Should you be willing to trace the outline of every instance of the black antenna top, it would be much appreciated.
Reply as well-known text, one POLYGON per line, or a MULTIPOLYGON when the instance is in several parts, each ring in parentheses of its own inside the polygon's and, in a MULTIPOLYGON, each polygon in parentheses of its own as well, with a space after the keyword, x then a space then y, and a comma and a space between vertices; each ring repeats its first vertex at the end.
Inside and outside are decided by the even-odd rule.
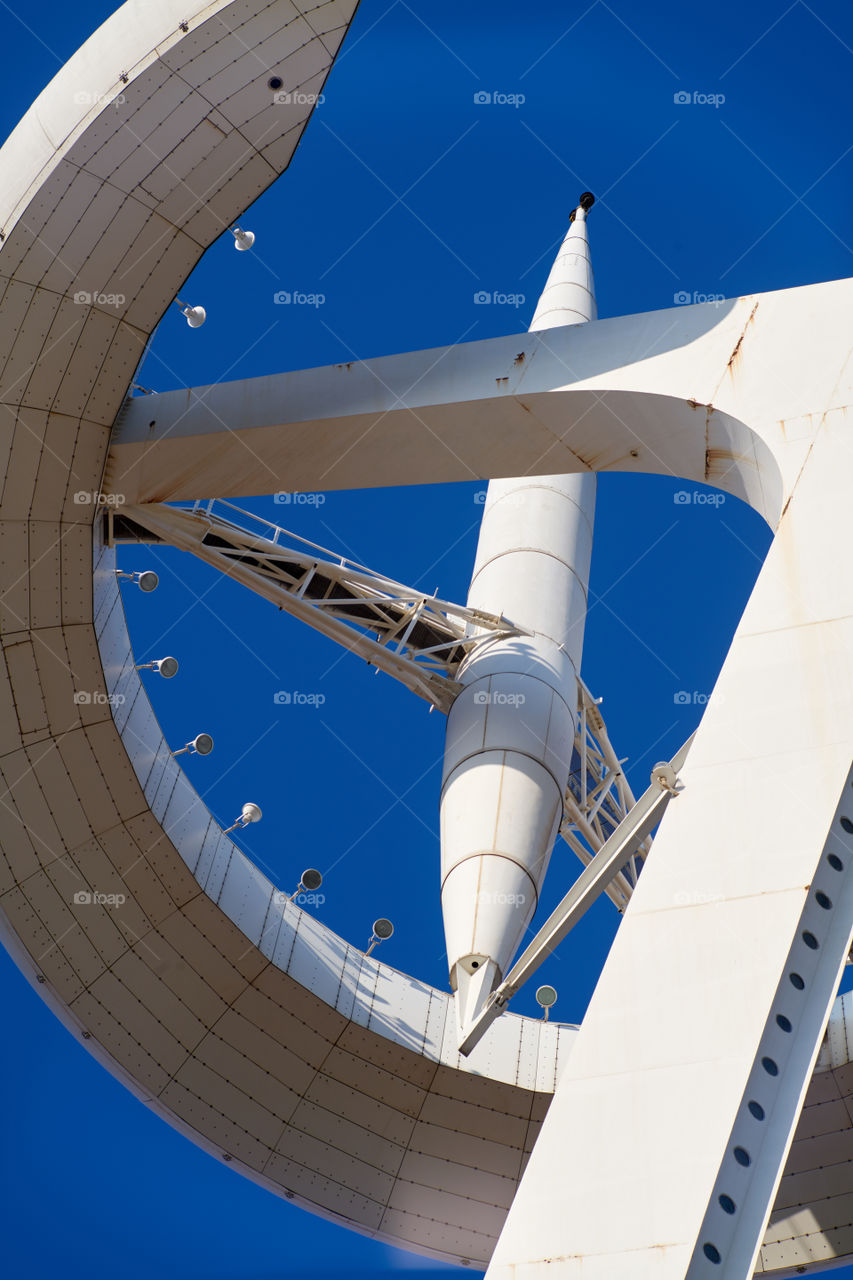
POLYGON ((570 222, 574 222, 577 208, 582 208, 586 214, 595 202, 595 197, 592 192, 587 191, 582 193, 579 199, 578 204, 571 212, 570 222))

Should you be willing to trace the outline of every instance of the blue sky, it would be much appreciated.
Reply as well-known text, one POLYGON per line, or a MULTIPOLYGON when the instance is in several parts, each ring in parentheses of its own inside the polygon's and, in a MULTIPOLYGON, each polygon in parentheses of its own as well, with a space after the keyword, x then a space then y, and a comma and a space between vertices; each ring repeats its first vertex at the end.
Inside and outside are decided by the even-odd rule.
MULTIPOLYGON (((237 255, 227 234, 213 246, 180 294, 209 311, 205 328, 190 332, 175 308, 163 318, 140 379, 156 391, 525 330, 578 194, 588 187, 600 197, 588 224, 602 317, 670 307, 679 300, 790 287, 853 274, 849 87, 853 66, 853 11, 839 0, 686 7, 671 0, 520 7, 502 0, 364 1, 291 169, 241 220, 258 235, 254 253, 237 255), (279 290, 324 296, 321 304, 276 305, 279 290), (478 291, 523 296, 523 303, 475 304, 478 291)), ((380 954, 387 962, 444 988, 446 971, 438 895, 438 803, 444 720, 401 687, 178 552, 122 552, 126 568, 156 567, 162 582, 156 595, 126 594, 132 638, 139 661, 172 653, 182 662, 176 680, 148 682, 165 733, 177 744, 205 729, 216 738, 213 756, 187 760, 187 772, 223 824, 250 798, 262 806, 265 818, 241 837, 242 847, 285 889, 311 864, 327 872, 322 920, 361 946, 376 915, 390 915, 398 930, 380 954), (322 695, 322 705, 274 703, 277 689, 322 695)), ((135 1102, 58 1024, 3 955, 8 1043, 0 1068, 6 1100, 2 1195, 9 1274, 217 1280, 456 1272, 360 1238, 288 1206, 214 1162, 135 1102)), ((671 755, 695 726, 770 541, 767 527, 738 501, 676 503, 679 480, 612 475, 600 482, 584 670, 638 793, 657 759, 671 755)), ((464 601, 474 555, 483 483, 324 495, 311 504, 246 503, 297 532, 414 586, 464 601)), ((94 0, 27 6, 0 2, 0 33, 6 54, 0 133, 7 134, 50 77, 114 6, 94 0)), ((540 974, 560 992, 554 1016, 580 1022, 619 920, 605 899, 584 920, 540 974)), ((542 906, 544 917, 577 871, 569 851, 557 846, 542 906)), ((535 1014, 531 992, 524 991, 513 1007, 535 1014)))

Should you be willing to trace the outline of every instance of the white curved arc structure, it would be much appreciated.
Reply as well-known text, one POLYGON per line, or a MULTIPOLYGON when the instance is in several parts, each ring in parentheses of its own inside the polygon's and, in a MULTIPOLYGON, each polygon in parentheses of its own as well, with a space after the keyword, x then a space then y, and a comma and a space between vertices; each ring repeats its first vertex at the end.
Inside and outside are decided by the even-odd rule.
POLYGON ((134 667, 110 551, 93 543, 92 506, 75 502, 74 493, 100 491, 108 437, 148 335, 201 252, 288 163, 304 121, 270 100, 268 73, 290 69, 289 88, 319 90, 353 9, 335 0, 315 5, 256 4, 124 6, 49 87, 0 155, 7 195, 2 219, 0 401, 7 447, 0 519, 2 667, 0 733, 3 837, 0 864, 0 925, 4 942, 34 987, 94 1055, 149 1106, 213 1155, 282 1196, 358 1230, 448 1259, 486 1261, 554 1086, 560 1050, 574 1031, 515 1018, 472 1068, 460 1063, 447 1025, 450 998, 368 959, 292 906, 253 868, 210 816, 170 754, 134 667), (123 311, 75 304, 72 294, 84 286, 93 293, 126 296, 123 311), (70 109, 77 89, 101 96, 99 109, 70 109), (121 86, 126 118, 103 101, 121 86), (119 690, 124 698, 118 728, 107 698, 119 690), (208 150, 180 145, 196 127, 208 150), (126 898, 119 908, 102 904, 111 893, 126 898), (447 1178, 448 1151, 458 1172, 447 1178))
MULTIPOLYGON (((322 487, 328 450, 375 420, 396 387, 403 399, 324 484, 358 485, 380 456, 374 483, 461 477, 440 439, 455 440, 480 475, 522 475, 552 445, 543 469, 662 468, 720 484, 780 521, 778 534, 712 701, 685 770, 686 791, 668 813, 581 1032, 504 1016, 465 1068, 456 1057, 447 996, 386 969, 286 906, 212 821, 164 746, 133 665, 110 555, 95 543, 96 597, 92 599, 92 523, 74 492, 99 490, 108 435, 148 334, 203 250, 287 164, 302 123, 273 112, 266 80, 271 63, 292 68, 294 85, 320 86, 351 14, 351 5, 255 4, 126 5, 66 67, 0 154, 7 181, 0 216, 0 400, 9 444, 0 509, 3 823, 0 904, 4 940, 35 987, 98 1058, 171 1123, 248 1176, 350 1226, 448 1259, 488 1260, 562 1066, 558 1096, 495 1257, 494 1273, 538 1276, 544 1248, 573 1275, 581 1250, 593 1258, 584 1275, 626 1275, 625 1257, 655 1259, 643 1274, 684 1275, 707 1230, 734 1259, 752 1257, 774 1195, 777 1203, 757 1265, 776 1275, 853 1252, 845 1203, 849 1114, 832 1109, 853 1091, 849 1046, 832 1028, 792 1145, 789 1140, 849 938, 846 876, 827 890, 829 910, 812 897, 832 869, 825 857, 853 858, 839 797, 848 795, 851 728, 849 577, 837 573, 838 547, 850 544, 847 409, 853 399, 842 317, 853 295, 849 282, 549 332, 547 345, 525 335, 464 348, 452 378, 439 368, 418 387, 418 404, 438 431, 417 432, 404 392, 431 357, 422 352, 380 363, 388 391, 367 366, 289 376, 290 400, 266 401, 271 379, 249 401, 259 452, 291 489, 322 487), (728 1135, 753 1145, 727 1236, 706 1216, 719 1180, 730 1175, 728 1135), (764 1038, 780 1072, 764 1081, 768 1137, 757 1147, 741 1107, 764 1038), (794 949, 806 992, 787 1033, 769 1021, 787 963, 794 949), (543 1221, 556 1136, 571 1133, 558 1152, 571 1212, 560 1203, 560 1240, 543 1221), (813 762, 808 804, 792 814, 788 801, 801 777, 788 729, 813 762), (673 1070, 688 1045, 695 1108, 673 1107, 673 1070), (104 701, 74 702, 80 687, 104 698, 121 686, 130 698, 121 732, 104 701), (126 104, 71 111, 75 89, 109 96, 121 87, 126 104), (120 912, 73 901, 82 892, 127 894, 120 912), (613 1108, 613 1082, 633 1072, 634 1108, 613 1108), (120 308, 74 303, 79 290, 127 296, 120 308), (636 1164, 648 1122, 655 1123, 654 1167, 636 1164), (589 1248, 605 1224, 611 1257, 589 1248), (678 973, 663 963, 680 946, 678 973)), ((170 465, 182 497, 251 492, 255 480, 222 449, 198 449, 213 420, 197 404, 180 427, 162 395, 154 446, 140 446, 125 422, 109 465, 137 501, 163 496, 170 465)))

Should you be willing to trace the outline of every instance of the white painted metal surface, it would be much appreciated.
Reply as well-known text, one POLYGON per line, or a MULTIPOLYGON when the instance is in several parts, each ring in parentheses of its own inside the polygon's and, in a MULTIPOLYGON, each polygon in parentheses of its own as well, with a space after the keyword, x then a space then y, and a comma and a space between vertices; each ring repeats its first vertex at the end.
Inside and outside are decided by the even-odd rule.
MULTIPOLYGON (((594 995, 575 1048, 491 1264, 493 1280, 553 1274, 595 1277, 749 1275, 756 1262, 832 999, 849 950, 853 912, 849 877, 853 866, 853 796, 849 780, 853 745, 853 689, 850 573, 837 560, 837 547, 851 545, 847 414, 831 406, 837 396, 849 404, 851 366, 847 353, 814 397, 815 418, 776 424, 780 466, 807 435, 809 454, 791 488, 775 538, 684 768, 685 793, 667 813, 594 995), (809 805, 792 807, 789 798, 806 757, 812 760, 809 805), (608 1119, 617 1080, 630 1088, 631 1104, 615 1132, 608 1119), (570 1133, 581 1158, 565 1161, 565 1134, 570 1133), (790 744, 782 736, 789 716, 799 728, 790 744), (626 1206, 615 1219, 604 1204, 607 1198, 626 1206), (763 1120, 751 1114, 752 1100, 762 1108, 763 1120)), ((766 371, 749 363, 751 327, 732 356, 719 394, 723 404, 757 393, 766 371)))
MULTIPOLYGON (((852 290, 849 281, 744 299, 710 312, 699 307, 680 325, 667 313, 565 330, 565 341, 571 338, 576 381, 566 390, 559 390, 556 369, 548 392, 550 370, 540 348, 525 375, 524 410, 512 442, 518 458, 525 432, 536 433, 528 410, 558 428, 560 411, 573 404, 588 410, 598 435, 584 442, 581 457, 596 455, 599 465, 631 465, 675 471, 690 478, 717 481, 728 491, 743 496, 775 521, 791 498, 805 458, 814 453, 819 424, 825 440, 827 424, 850 402, 849 354, 833 315, 840 314, 852 290), (612 344, 609 354, 602 340, 605 329, 612 344), (797 381, 791 382, 790 369, 799 368, 797 381), (814 333, 823 327, 820 344, 814 342, 814 333), (810 352, 804 365, 801 358, 803 350, 810 352)), ((738 806, 733 806, 727 784, 731 773, 726 752, 740 733, 753 693, 747 680, 729 700, 738 728, 730 727, 726 744, 720 743, 720 781, 691 832, 700 862, 709 842, 735 848, 737 841, 738 806)), ((499 346, 475 343, 463 401, 476 423, 478 396, 486 403, 490 395, 488 361, 499 346)), ((639 1114, 654 1115, 677 1149, 669 1157, 671 1168, 682 1170, 683 1137, 690 1129, 681 1111, 676 1125, 666 1113, 675 1086, 660 1091, 639 1114)), ((655 1037, 632 1013, 621 1015, 616 1024, 636 1025, 637 1051, 644 1061, 640 1046, 661 1042, 677 1055, 681 1041, 677 1036, 655 1037)), ((352 423, 344 415, 314 416, 311 409, 322 409, 320 400, 303 399, 294 416, 309 410, 297 428, 297 436, 307 420, 349 431, 352 423)), ((837 697, 833 681, 815 688, 814 699, 799 699, 807 721, 837 697)), ((762 786, 768 789, 767 810, 773 814, 785 807, 785 787, 766 770, 758 770, 762 786)), ((725 973, 730 954, 715 930, 723 912, 707 919, 710 952, 716 947, 718 972, 725 973)), ((733 1030, 743 1034, 746 1018, 733 1029, 726 1019, 727 999, 713 1027, 721 1043, 730 1043, 733 1030)), ((626 991, 633 991, 648 943, 633 954, 623 981, 626 991)), ((583 1163, 592 1169, 602 1155, 601 1144, 588 1125, 577 1129, 590 1135, 583 1163)), ((648 1199, 642 1212, 629 1220, 640 1240, 655 1219, 648 1199)), ((837 656, 832 676, 847 690, 849 678, 843 658, 849 646, 833 644, 837 656)), ((447 390, 437 385, 421 393, 439 416, 448 401, 447 390)), ((722 1143, 725 1121, 699 1130, 707 1153, 715 1140, 722 1143)), ((709 978, 692 968, 689 983, 679 980, 687 1006, 693 999, 689 986, 703 988, 709 978)), ((815 586, 810 573, 793 590, 793 599, 806 599, 810 611, 815 586)), ((711 1043, 705 1088, 713 1089, 717 1074, 719 1045, 711 1043)), ((765 688, 768 674, 776 669, 773 660, 763 658, 756 664, 758 690, 765 688)), ((638 1126, 633 1135, 637 1160, 646 1149, 648 1130, 638 1126)), ((668 895, 668 914, 658 916, 663 926, 679 922, 672 893, 668 895)), ((442 425, 460 431, 463 420, 458 402, 442 425)), ((653 1196, 645 1164, 633 1174, 647 1197, 653 1196)), ((804 669, 814 679, 814 664, 800 662, 792 677, 793 686, 802 685, 804 669)), ((785 1101, 789 1135, 797 1112, 797 1099, 785 1101)), ((653 977, 649 989, 672 995, 669 971, 666 984, 653 977)), ((404 357, 408 372, 428 362, 425 355, 404 357)), ((353 421, 359 418, 358 398, 373 380, 369 369, 354 405, 353 421)), ((539 1238, 520 1236, 519 1249, 538 1248, 539 1238)), ((803 883, 790 890, 796 896, 808 881, 808 867, 798 871, 803 883)), ((672 942, 692 936, 693 921, 688 929, 672 933, 672 942)), ((786 617, 778 602, 769 611, 770 620, 786 617)), ((750 1224, 757 1247, 762 1223, 754 1218, 750 1224)), ((383 378, 401 376, 397 370, 382 362, 383 378)), ((719 1146, 709 1159, 718 1171, 723 1155, 719 1146)), ((316 476, 307 465, 302 480, 309 488, 316 476)), ((606 1109, 607 1081, 600 1080, 601 1106, 606 1109)), ((783 701, 776 690, 767 705, 775 710, 783 701)), ((759 722, 766 725, 769 713, 758 702, 759 722)), ((352 458, 354 474, 359 474, 365 458, 352 458)), ((404 429, 406 409, 401 409, 395 426, 404 429)), ((679 1209, 683 1203, 677 1194, 666 1201, 679 1209)), ((584 1216, 584 1226, 594 1227, 595 1213, 584 1216)), ((552 347, 559 343, 560 334, 548 334, 552 347)), ((767 737, 780 741, 781 725, 767 737)), ((649 996, 644 987, 643 1009, 649 1010, 649 996)), ((764 867, 764 875, 773 873, 775 862, 764 867)), ((713 904, 727 901, 722 889, 713 904)), ((590 1095, 587 1082, 581 1114, 590 1095)), ((553 1188, 554 1176, 546 1169, 546 1179, 553 1188)), ((694 913, 697 905, 688 897, 687 907, 694 913)), ((728 996, 744 1007, 739 993, 728 996)), ((776 839, 783 842, 788 832, 780 830, 776 839)), ((442 446, 430 445, 436 459, 442 446)), ((753 719, 747 719, 751 732, 757 732, 753 719)), ((810 741, 824 741, 815 731, 810 741)), ((512 397, 521 405, 517 386, 512 397)), ((495 466, 506 466, 506 454, 495 466)), ((552 1205, 552 1221, 560 1215, 552 1205)), ((602 1231, 610 1226, 599 1217, 602 1231)), ((648 1246, 658 1253, 656 1239, 648 1246)), ((832 562, 828 549, 823 564, 832 562)), ((626 1062, 621 1074, 633 1070, 626 1062)), ((710 1198, 713 1180, 705 1188, 710 1198)), ((615 1265, 612 1256, 602 1266, 615 1265)), ((304 396, 312 394, 306 381, 304 396)))
POLYGON ((299 136, 298 121, 274 104, 258 65, 287 66, 295 85, 328 69, 353 8, 336 0, 298 10, 286 0, 249 5, 127 5, 74 61, 87 91, 106 92, 120 70, 134 141, 111 105, 75 118, 69 108, 82 81, 63 73, 0 155, 7 201, 0 260, 0 408, 8 428, 0 512, 0 769, 3 815, 0 867, 0 932, 24 973, 86 1047, 155 1111, 222 1161, 281 1195, 354 1228, 450 1259, 486 1261, 573 1031, 514 1019, 474 1065, 460 1065, 448 1024, 449 997, 367 959, 281 897, 220 830, 170 754, 134 667, 111 552, 101 547, 101 518, 92 524, 110 429, 149 331, 204 248, 285 165, 299 136), (178 145, 193 129, 192 112, 217 118, 199 134, 218 141, 198 170, 198 151, 178 145), (73 292, 83 288, 127 296, 125 311, 73 303, 73 292), (258 143, 266 130, 267 159, 229 123, 233 116, 258 143), (62 129, 44 155, 39 149, 52 120, 62 129), (175 187, 152 196, 158 172, 175 187), (123 169, 129 148, 140 172, 123 169))
MULTIPOLYGON (((567 1067, 565 1028, 504 1017, 466 1070, 459 1067, 447 998, 352 951, 293 908, 271 911, 272 889, 210 821, 163 742, 131 657, 110 557, 96 544, 93 591, 91 510, 73 501, 77 490, 98 491, 109 430, 148 332, 203 249, 285 165, 298 133, 270 132, 263 162, 234 135, 260 137, 276 120, 248 64, 234 69, 233 23, 244 42, 284 61, 298 33, 307 77, 328 66, 351 10, 335 2, 303 7, 275 4, 127 5, 52 85, 0 155, 5 176, 0 257, 0 407, 11 429, 0 503, 0 770, 5 790, 0 892, 2 937, 36 988, 92 1052, 158 1113, 244 1174, 348 1225, 451 1259, 487 1260, 562 1069, 558 1107, 588 1184, 574 1187, 563 1141, 559 1179, 601 1227, 600 1203, 620 1204, 608 1217, 609 1277, 624 1274, 631 1247, 649 1276, 690 1258, 687 1223, 699 1228, 735 1130, 762 1036, 788 1037, 767 1122, 777 1165, 811 1067, 804 1047, 829 1006, 846 909, 818 857, 829 829, 842 862, 849 833, 833 820, 851 759, 850 581, 838 549, 850 545, 848 411, 853 395, 845 316, 853 297, 849 281, 550 332, 521 384, 518 337, 468 347, 451 380, 440 369, 419 388, 439 435, 396 457, 379 431, 378 484, 440 473, 441 434, 464 435, 488 473, 520 474, 573 413, 591 409, 559 465, 665 470, 715 481, 782 523, 748 611, 684 772, 688 790, 671 809, 567 1067), (804 927, 820 941, 790 1034, 772 1022, 783 963, 804 927), (75 88, 115 89, 127 68, 127 99, 146 146, 132 146, 110 108, 71 113, 75 88), (174 155, 162 120, 186 139, 214 105, 222 137, 201 162, 191 148, 174 155), (122 313, 72 303, 74 289, 120 290, 133 299, 122 313), (74 700, 77 689, 127 689, 123 707, 74 700), (805 755, 811 763, 809 804, 792 808, 805 755), (74 894, 125 893, 118 913, 74 894), (498 450, 475 440, 494 425, 512 428, 498 450), (576 374, 569 388, 558 358, 570 351, 576 374), (612 1108, 613 1080, 623 1101, 629 1079, 631 1107, 612 1108), (213 180, 203 208, 191 185, 213 180), (694 894, 685 910, 672 897, 694 894)), ((850 1198, 852 1075, 842 1002, 811 1084, 757 1264, 767 1274, 824 1264, 853 1251, 850 1198)), ((391 389, 379 395, 371 367, 338 382, 327 372, 294 375, 293 423, 321 426, 300 445, 311 489, 325 464, 329 430, 351 429, 369 392, 372 415, 429 357, 416 353, 381 364, 391 389)), ((333 482, 359 485, 371 444, 333 482)), ((140 487, 162 483, 160 438, 140 487)), ((586 1228, 560 1205, 563 1225, 579 1250, 586 1228)), ((761 1209, 745 1202, 744 1231, 761 1233, 761 1209)), ((271 456, 286 460, 296 438, 289 425, 271 456)), ((405 396, 387 429, 407 429, 405 396)), ((497 1274, 516 1238, 513 1213, 497 1274)))
POLYGON ((506 476, 617 470, 667 474, 713 485, 749 503, 775 527, 783 504, 783 478, 792 483, 804 446, 801 426, 786 440, 778 422, 799 419, 848 357, 844 338, 834 325, 797 385, 790 374, 823 314, 844 314, 853 296, 851 281, 835 282, 570 326, 447 347, 159 394, 153 429, 148 398, 129 402, 116 426, 105 475, 105 490, 124 494, 128 502, 185 500, 262 493, 275 483, 295 491, 465 480, 506 476), (757 333, 767 376, 757 381, 741 339, 758 303, 761 317, 750 325, 750 337, 757 333), (242 423, 238 434, 223 429, 222 421, 242 423))
MULTIPOLYGON (((448 715, 441 802, 441 899, 451 986, 454 991, 461 1042, 504 976, 534 914, 556 836, 562 822, 576 730, 577 690, 586 613, 595 493, 595 475, 546 475, 489 482, 468 602, 474 608, 516 612, 529 633, 523 637, 490 637, 468 654, 459 671, 460 690, 448 715)), ((578 207, 538 304, 530 330, 589 321, 596 316, 584 207, 578 207)))
POLYGON ((835 1001, 815 1073, 809 1085, 803 1109, 756 1266, 756 1274, 796 1276, 834 1268, 853 1252, 853 1100, 853 992, 835 1001))

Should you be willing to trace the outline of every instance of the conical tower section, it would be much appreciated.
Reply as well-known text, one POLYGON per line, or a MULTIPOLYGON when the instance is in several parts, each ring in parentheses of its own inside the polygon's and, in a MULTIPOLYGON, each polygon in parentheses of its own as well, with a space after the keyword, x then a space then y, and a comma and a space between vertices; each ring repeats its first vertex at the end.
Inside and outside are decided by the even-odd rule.
MULTIPOLYGON (((535 634, 483 643, 458 676, 464 685, 448 717, 441 806, 442 902, 451 986, 455 992, 460 1040, 506 972, 532 918, 562 816, 575 732, 577 694, 586 610, 595 496, 594 474, 509 478, 489 483, 468 603, 473 607, 506 615, 535 634)), ((586 193, 581 197, 534 314, 531 331, 590 321, 597 316, 585 217, 595 198, 586 193)))

